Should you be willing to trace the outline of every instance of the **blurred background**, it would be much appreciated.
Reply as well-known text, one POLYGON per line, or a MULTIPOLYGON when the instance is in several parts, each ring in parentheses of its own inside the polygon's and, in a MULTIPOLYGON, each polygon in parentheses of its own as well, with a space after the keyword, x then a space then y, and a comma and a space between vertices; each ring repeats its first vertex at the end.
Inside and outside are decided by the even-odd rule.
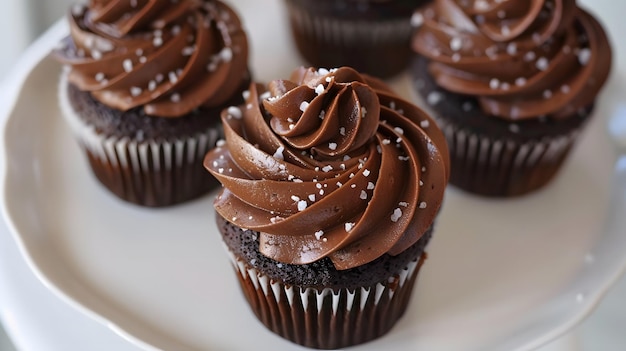
MULTIPOLYGON (((0 94, 2 94, 2 81, 18 61, 21 53, 30 43, 34 39, 53 23, 65 15, 74 0, 4 0, 0 15, 0 42, 3 48, 0 52, 0 94)), ((626 295, 626 279, 622 279, 618 285, 613 289, 592 316, 565 338, 556 343, 551 345, 539 351, 619 351, 626 350, 626 295)), ((15 350, 3 329, 0 319, 0 351, 10 351, 15 350)), ((5 226, 2 221, 0 225, 5 226)), ((4 305, 0 302, 0 307, 4 305)))

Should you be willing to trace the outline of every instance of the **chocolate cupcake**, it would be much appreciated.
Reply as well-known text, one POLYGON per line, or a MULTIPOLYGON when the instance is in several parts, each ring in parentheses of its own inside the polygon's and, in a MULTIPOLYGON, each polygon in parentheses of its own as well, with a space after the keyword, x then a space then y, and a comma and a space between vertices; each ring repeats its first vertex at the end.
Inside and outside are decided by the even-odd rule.
POLYGON ((205 167, 225 186, 214 202, 218 225, 245 296, 258 319, 269 329, 288 340, 311 348, 332 349, 359 344, 379 337, 389 331, 406 310, 418 272, 426 256, 425 248, 430 239, 434 221, 440 207, 448 177, 448 153, 444 137, 434 122, 422 110, 398 97, 382 82, 345 67, 335 70, 298 69, 289 80, 274 80, 267 86, 252 84, 245 106, 228 108, 222 115, 226 139, 206 155, 205 167))
POLYGON ((417 54, 412 66, 416 88, 431 108, 447 139, 451 153, 451 183, 469 192, 489 196, 505 197, 526 194, 543 186, 554 178, 592 113, 596 97, 607 78, 611 67, 611 50, 606 35, 600 24, 587 12, 576 5, 575 1, 553 0, 534 1, 516 0, 504 1, 468 1, 437 0, 420 12, 423 24, 414 37, 412 45, 417 54))
POLYGON ((153 207, 172 205, 198 197, 219 184, 201 167, 204 156, 223 135, 220 117, 222 108, 243 102, 242 93, 249 85, 247 37, 235 12, 221 1, 136 1, 124 2, 91 0, 87 6, 76 5, 69 15, 70 34, 52 54, 67 67, 62 74, 60 88, 60 103, 63 114, 87 156, 93 173, 102 184, 120 198, 136 204, 153 207))
POLYGON ((319 67, 329 67, 350 66, 361 72, 385 78, 399 73, 407 67, 411 58, 410 41, 413 30, 411 23, 411 16, 417 8, 430 1, 423 0, 285 0, 287 7, 293 38, 300 53, 311 65, 319 67))

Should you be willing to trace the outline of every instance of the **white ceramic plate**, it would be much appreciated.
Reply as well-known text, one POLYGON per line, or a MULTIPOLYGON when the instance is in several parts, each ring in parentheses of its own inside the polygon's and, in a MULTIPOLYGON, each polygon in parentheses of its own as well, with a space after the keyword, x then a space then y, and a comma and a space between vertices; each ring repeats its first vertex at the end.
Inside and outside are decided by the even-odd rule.
MULTIPOLYGON (((255 319, 242 298, 213 221, 212 194, 194 202, 169 209, 143 209, 118 201, 97 183, 59 113, 56 101, 59 66, 45 55, 67 31, 61 21, 32 47, 21 66, 21 84, 15 88, 14 105, 6 120, 3 136, 7 162, 3 186, 4 213, 20 248, 33 271, 47 286, 70 304, 119 333, 124 338, 144 349, 184 350, 253 349, 293 350, 295 346, 270 333, 255 319)), ((624 110, 623 86, 620 81, 625 71, 621 48, 617 49, 615 73, 598 105, 597 114, 556 181, 536 194, 513 200, 485 200, 450 189, 411 306, 405 316, 387 336, 358 348, 362 350, 529 350, 556 338, 584 318, 626 268, 626 218, 622 215, 626 209, 626 159, 619 159, 607 132, 608 118, 624 110)), ((251 36, 254 72, 259 81, 285 76, 300 63, 291 44, 279 1, 236 1, 251 36)), ((615 33, 625 32, 615 7, 626 7, 607 1, 594 1, 594 9, 615 33)), ((407 76, 391 82, 403 96, 414 99, 407 76)))

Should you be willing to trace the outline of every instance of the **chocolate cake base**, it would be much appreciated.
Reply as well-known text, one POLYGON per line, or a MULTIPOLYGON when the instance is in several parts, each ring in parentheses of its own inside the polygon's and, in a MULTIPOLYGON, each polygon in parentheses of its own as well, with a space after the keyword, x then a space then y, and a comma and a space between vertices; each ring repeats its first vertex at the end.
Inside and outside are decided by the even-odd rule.
MULTIPOLYGON (((221 110, 225 107, 242 104, 243 99, 240 93, 235 95, 232 100, 223 106, 212 108, 200 108, 184 116, 176 118, 165 118, 146 115, 141 107, 125 111, 109 108, 93 98, 90 93, 79 90, 76 86, 69 84, 64 75, 60 88, 60 97, 63 113, 85 153, 95 176, 106 188, 123 200, 143 206, 154 207, 168 206, 184 202, 201 196, 220 184, 205 171, 202 162, 205 155, 223 135, 220 117, 221 110)), ((242 83, 241 92, 248 87, 247 81, 242 83)))
POLYGON ((415 56, 411 65, 414 86, 433 112, 438 124, 446 136, 451 156, 451 184, 471 193, 493 197, 504 197, 517 196, 529 193, 546 185, 556 176, 576 140, 589 118, 593 110, 593 105, 579 111, 576 115, 562 119, 553 119, 549 116, 519 121, 509 121, 496 117, 487 115, 480 109, 476 98, 447 91, 438 86, 428 71, 428 59, 421 56, 415 56))
POLYGON ((360 344, 377 338, 387 333, 404 313, 409 303, 417 275, 426 257, 424 250, 431 237, 432 227, 412 246, 398 256, 385 255, 371 263, 343 271, 336 270, 328 258, 306 265, 294 265, 279 263, 262 255, 259 251, 258 232, 239 228, 217 214, 216 220, 239 280, 243 293, 256 316, 267 328, 284 338, 301 345, 319 349, 335 349, 360 344))

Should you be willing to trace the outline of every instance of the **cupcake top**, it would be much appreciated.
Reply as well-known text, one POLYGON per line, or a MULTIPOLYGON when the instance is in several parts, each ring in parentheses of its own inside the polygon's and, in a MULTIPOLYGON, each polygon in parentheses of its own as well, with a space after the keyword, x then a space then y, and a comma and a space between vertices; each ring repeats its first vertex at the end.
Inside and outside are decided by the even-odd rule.
POLYGON ((591 105, 607 78, 611 67, 611 49, 603 28, 591 15, 577 6, 575 0, 510 0, 506 1, 488 0, 437 0, 414 16, 414 23, 422 24, 413 41, 413 49, 431 60, 429 70, 440 87, 453 92, 475 96, 484 112, 489 115, 509 120, 534 118, 544 116, 555 119, 568 117, 591 105))
POLYGON ((210 0, 167 0, 159 1, 137 0, 125 1, 91 0, 87 6, 76 5, 69 14, 70 34, 54 52, 55 57, 61 62, 71 67, 68 79, 80 89, 91 93, 95 99, 112 108, 124 111, 142 106, 146 114, 161 117, 176 117, 184 115, 199 107, 215 107, 227 101, 247 77, 248 45, 246 35, 237 14, 222 2, 210 0))
POLYGON ((260 252, 277 261, 290 264, 305 264, 329 257, 337 269, 348 269, 368 263, 385 254, 397 255, 416 242, 430 227, 441 205, 449 171, 448 151, 443 135, 432 120, 422 110, 398 97, 382 82, 345 67, 333 70, 302 68, 294 72, 290 80, 276 80, 266 85, 252 84, 244 106, 227 108, 222 115, 226 139, 205 156, 205 166, 225 187, 215 202, 215 209, 224 218, 238 226, 260 232, 260 252))

